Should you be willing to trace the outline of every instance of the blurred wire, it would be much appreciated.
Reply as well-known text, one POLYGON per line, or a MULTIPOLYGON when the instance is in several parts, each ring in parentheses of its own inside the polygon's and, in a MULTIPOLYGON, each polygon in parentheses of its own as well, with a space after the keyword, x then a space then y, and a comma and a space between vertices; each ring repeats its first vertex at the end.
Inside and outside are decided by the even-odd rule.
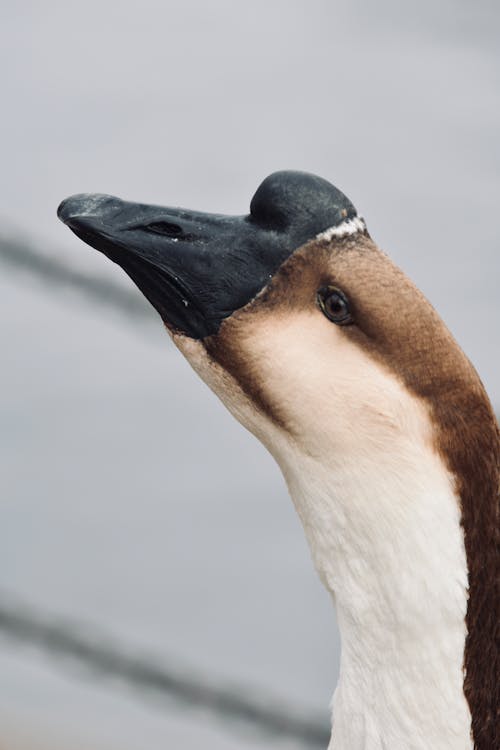
POLYGON ((329 731, 320 719, 306 717, 296 710, 265 696, 249 697, 240 687, 214 685, 203 676, 193 674, 189 669, 173 669, 159 664, 157 659, 131 655, 132 649, 117 647, 115 639, 92 636, 84 633, 81 627, 67 622, 56 621, 17 604, 8 603, 5 599, 0 602, 0 635, 25 645, 32 646, 56 658, 68 658, 82 666, 104 676, 117 679, 142 693, 154 694, 164 698, 175 699, 191 709, 202 709, 227 722, 243 724, 276 740, 294 740, 307 748, 326 747, 329 740, 329 731))
POLYGON ((90 276, 74 269, 60 260, 37 251, 28 245, 7 237, 0 237, 0 261, 14 270, 28 274, 37 279, 55 286, 75 289, 87 297, 119 310, 136 318, 154 320, 154 314, 151 308, 140 295, 106 279, 90 276))

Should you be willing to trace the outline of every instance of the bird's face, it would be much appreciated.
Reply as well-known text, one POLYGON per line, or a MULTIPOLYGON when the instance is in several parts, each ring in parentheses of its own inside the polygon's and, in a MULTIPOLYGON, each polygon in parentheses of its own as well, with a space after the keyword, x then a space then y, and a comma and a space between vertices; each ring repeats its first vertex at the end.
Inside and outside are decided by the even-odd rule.
POLYGON ((202 377, 243 424, 252 430, 282 462, 282 452, 306 455, 325 464, 355 462, 368 455, 377 459, 408 441, 429 444, 432 440, 422 405, 408 382, 408 373, 422 386, 433 376, 437 345, 449 346, 447 331, 425 298, 363 231, 346 236, 311 240, 288 257, 257 296, 222 322, 217 334, 198 340, 172 330, 172 339, 202 377))
POLYGON ((249 216, 230 217, 127 203, 108 196, 76 196, 62 203, 58 214, 76 234, 123 267, 160 314, 176 345, 232 412, 280 458, 280 444, 324 461, 354 459, 362 451, 377 455, 401 439, 430 441, 418 396, 431 387, 439 387, 439 374, 458 367, 456 346, 433 309, 413 285, 373 243, 350 201, 329 183, 310 175, 284 172, 267 178, 254 196, 249 216))

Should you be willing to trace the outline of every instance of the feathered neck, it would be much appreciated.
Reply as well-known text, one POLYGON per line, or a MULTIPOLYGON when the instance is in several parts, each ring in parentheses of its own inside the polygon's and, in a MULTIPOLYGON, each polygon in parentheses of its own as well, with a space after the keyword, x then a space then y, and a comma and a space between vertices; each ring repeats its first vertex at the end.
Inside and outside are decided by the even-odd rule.
POLYGON ((462 750, 472 748, 470 711, 463 690, 463 664, 466 635, 467 567, 459 502, 452 477, 439 456, 430 447, 402 439, 396 452, 360 451, 354 460, 336 459, 329 465, 298 453, 281 462, 295 505, 302 520, 318 573, 335 600, 342 644, 340 679, 333 699, 333 730, 330 750, 462 750))

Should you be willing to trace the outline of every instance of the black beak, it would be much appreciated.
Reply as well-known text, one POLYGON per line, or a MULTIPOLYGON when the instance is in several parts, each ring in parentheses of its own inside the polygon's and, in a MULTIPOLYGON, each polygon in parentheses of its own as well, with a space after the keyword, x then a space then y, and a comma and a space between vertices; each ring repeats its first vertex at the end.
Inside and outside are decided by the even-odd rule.
POLYGON ((168 326, 198 340, 217 332, 222 320, 249 302, 266 284, 286 258, 296 249, 322 231, 356 216, 356 210, 347 198, 331 184, 316 176, 299 172, 278 172, 266 178, 252 198, 249 216, 234 217, 126 202, 111 196, 96 194, 75 195, 63 201, 58 208, 58 216, 77 236, 121 266, 152 304, 168 326))

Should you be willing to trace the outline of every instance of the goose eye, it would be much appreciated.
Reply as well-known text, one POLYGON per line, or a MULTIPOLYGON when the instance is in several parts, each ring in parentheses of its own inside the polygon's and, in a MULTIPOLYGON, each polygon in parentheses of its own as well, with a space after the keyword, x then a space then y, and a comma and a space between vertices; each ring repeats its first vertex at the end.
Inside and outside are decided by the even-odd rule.
POLYGON ((348 325, 353 322, 348 301, 346 297, 342 291, 336 287, 328 286, 320 289, 317 294, 317 298, 319 306, 323 313, 333 322, 339 325, 348 325))

